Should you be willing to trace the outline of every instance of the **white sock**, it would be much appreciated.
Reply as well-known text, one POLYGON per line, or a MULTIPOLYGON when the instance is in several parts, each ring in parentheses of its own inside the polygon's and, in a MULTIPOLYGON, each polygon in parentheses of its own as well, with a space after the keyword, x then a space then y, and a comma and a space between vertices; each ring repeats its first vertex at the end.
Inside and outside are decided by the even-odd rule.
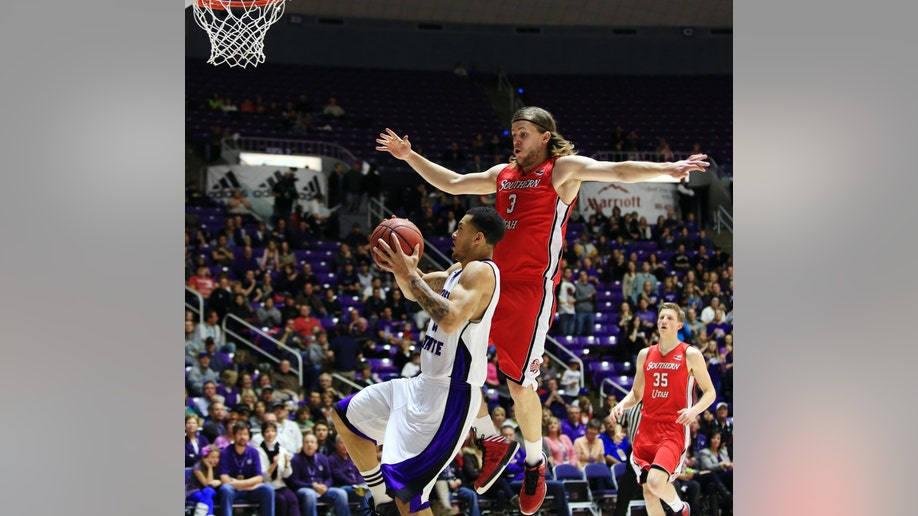
POLYGON ((476 418, 473 424, 473 428, 475 431, 477 438, 486 438, 495 435, 499 435, 489 415, 486 415, 481 417, 476 418))
POLYGON ((674 512, 678 512, 682 510, 684 503, 678 495, 677 493, 673 501, 666 502, 671 508, 674 512))
POLYGON ((542 441, 541 439, 537 441, 529 441, 527 439, 524 443, 525 447, 526 456, 525 463, 531 466, 538 464, 542 459, 542 441))
POLYGON ((368 471, 361 471, 360 473, 366 482, 371 492, 376 505, 392 501, 392 499, 386 492, 386 486, 380 471, 380 466, 376 465, 374 468, 368 471))

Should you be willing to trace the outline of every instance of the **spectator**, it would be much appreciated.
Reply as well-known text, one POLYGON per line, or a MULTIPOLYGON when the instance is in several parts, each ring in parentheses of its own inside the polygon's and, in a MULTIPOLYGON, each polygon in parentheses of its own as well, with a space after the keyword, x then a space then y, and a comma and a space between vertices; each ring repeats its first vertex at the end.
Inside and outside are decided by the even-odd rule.
MULTIPOLYGON (((290 265, 295 270, 297 263, 296 257, 292 250, 288 238, 280 241, 278 253, 279 267, 283 269, 285 266, 290 265)), ((278 226, 277 231, 284 231, 285 221, 282 221, 278 226)), ((288 236, 292 236, 292 232, 291 234, 288 236)))
POLYGON ((733 466, 728 450, 723 444, 721 432, 715 429, 708 436, 708 447, 700 451, 697 457, 697 464, 699 472, 704 473, 709 472, 711 475, 705 487, 708 492, 715 494, 714 498, 718 503, 722 515, 732 514, 733 466))
POLYGON ((637 226, 638 236, 638 240, 643 241, 650 241, 652 238, 652 233, 650 228, 645 217, 641 216, 638 220, 637 226))
POLYGON ((217 387, 217 394, 223 398, 225 404, 231 406, 235 406, 241 403, 241 396, 240 389, 237 385, 238 373, 230 368, 224 368, 219 375, 220 383, 217 387))
MULTIPOLYGON (((215 395, 206 412, 208 415, 203 426, 202 433, 211 443, 215 443, 219 437, 227 432, 227 425, 231 429, 232 425, 228 423, 228 414, 221 396, 215 395)), ((210 387, 206 388, 209 392, 210 387)))
POLYGON ((709 305, 704 308, 701 312, 700 316, 701 322, 707 325, 711 323, 714 319, 717 310, 721 308, 719 298, 715 297, 712 297, 709 305))
MULTIPOLYGON (((234 425, 239 419, 239 414, 236 412, 231 412, 225 415, 225 418, 220 427, 214 426, 213 422, 207 424, 205 427, 216 428, 222 428, 222 432, 213 439, 213 445, 221 450, 233 444, 234 442, 234 435, 233 431, 234 425)), ((223 404, 215 404, 211 407, 215 407, 219 405, 222 407, 223 404)))
POLYGON ((336 97, 332 96, 328 99, 328 103, 323 107, 322 114, 323 118, 330 118, 339 119, 345 117, 346 113, 344 109, 338 104, 336 97))
POLYGON ((318 385, 318 378, 321 372, 322 368, 328 361, 333 359, 333 353, 330 351, 327 333, 323 330, 315 334, 315 339, 307 345, 306 349, 302 356, 304 361, 303 366, 303 382, 304 390, 308 392, 316 389, 318 385))
POLYGON ((224 333, 219 324, 220 317, 216 310, 207 310, 205 320, 197 325, 197 331, 199 340, 203 342, 210 336, 222 352, 231 352, 235 351, 235 346, 231 346, 231 351, 226 351, 227 345, 224 333))
POLYGON ((315 422, 311 418, 311 412, 309 406, 303 405, 296 408, 294 420, 301 433, 301 434, 314 433, 313 427, 315 422))
POLYGON ((732 457, 733 429, 733 422, 728 418, 729 408, 728 403, 721 401, 716 406, 714 428, 721 432, 722 441, 721 445, 727 447, 729 453, 732 457))
MULTIPOLYGON (((333 444, 333 439, 330 439, 330 413, 328 407, 323 404, 320 407, 321 415, 314 425, 314 434, 316 438, 317 446, 317 453, 326 456, 332 453, 334 449, 333 444)), ((326 394, 324 392, 321 396, 324 403, 326 394)))
POLYGON ((296 372, 292 370, 290 361, 286 359, 282 359, 279 363, 276 371, 273 376, 273 380, 276 394, 288 401, 298 402, 303 397, 299 376, 296 372))
POLYGON ((568 435, 562 433, 560 420, 554 415, 549 418, 543 434, 544 448, 545 452, 551 463, 552 467, 562 464, 578 465, 578 458, 573 444, 568 435))
MULTIPOLYGON (((251 214, 251 204, 245 197, 244 193, 239 189, 237 188, 233 190, 232 197, 226 202, 227 212, 232 214, 247 215, 251 214)), ((240 241, 236 241, 238 246, 244 243, 240 241)))
MULTIPOLYGON (((356 371, 359 360, 359 351, 360 345, 357 343, 368 338, 372 339, 372 335, 366 330, 366 319, 360 318, 361 323, 358 326, 359 333, 355 332, 353 336, 349 334, 341 322, 336 325, 337 334, 331 342, 329 346, 333 353, 333 369, 340 375, 350 380, 354 379, 356 375, 356 371)), ((343 383, 335 388, 346 394, 350 394, 352 389, 348 384, 343 383)), ((321 385, 321 375, 320 377, 320 387, 321 385)))
POLYGON ((441 510, 437 512, 440 516, 455 515, 460 514, 460 510, 452 505, 452 494, 455 494, 457 499, 466 506, 466 513, 470 516, 480 516, 478 501, 478 495, 474 490, 462 485, 462 481, 459 477, 460 469, 457 461, 461 456, 461 451, 446 466, 437 478, 434 487, 435 497, 431 497, 431 507, 433 508, 435 504, 439 504, 441 510))
MULTIPOLYGON (((514 456, 508 464, 501 477, 509 481, 512 492, 519 492, 523 484, 525 467, 525 449, 521 446, 516 452, 514 456)), ((551 496, 553 501, 550 514, 561 515, 566 515, 571 514, 567 501, 566 493, 562 483, 556 480, 546 479, 546 495, 551 496)), ((514 439, 515 435, 514 429, 510 426, 501 427, 501 432, 502 436, 508 439, 514 439)), ((509 502, 515 506, 518 505, 518 495, 515 495, 509 502)), ((547 457, 543 455, 543 461, 547 464, 547 457)))
POLYGON ((233 301, 229 308, 228 313, 251 324, 254 324, 258 322, 258 317, 244 294, 240 293, 236 293, 233 297, 233 301))
POLYGON ((214 264, 221 267, 232 267, 234 258, 233 252, 228 242, 227 236, 224 234, 220 234, 217 238, 216 246, 214 248, 211 252, 211 259, 214 264))
MULTIPOLYGON (((345 178, 345 198, 347 211, 353 212, 357 212, 360 207, 361 200, 363 192, 363 181, 362 162, 358 160, 353 165, 346 173, 345 178)), ((366 235, 362 241, 366 242, 366 235)))
POLYGON ((189 278, 187 282, 188 286, 200 294, 205 300, 209 298, 215 286, 214 282, 209 269, 205 266, 201 266, 197 268, 197 274, 189 278))
POLYGON ((220 507, 220 516, 232 516, 233 504, 236 500, 258 503, 261 516, 274 516, 274 490, 272 486, 263 482, 263 472, 258 452, 252 447, 248 445, 249 439, 249 428, 245 423, 239 422, 233 426, 234 444, 226 448, 221 452, 220 461, 220 479, 222 484, 218 492, 218 503, 220 507))
POLYGON ((568 409, 567 419, 561 422, 561 432, 565 435, 573 442, 578 438, 586 435, 586 428, 581 419, 581 411, 579 407, 571 406, 568 409))
POLYGON ((217 312, 219 319, 222 320, 227 313, 232 301, 232 292, 231 287, 227 273, 223 272, 218 275, 217 286, 212 292, 207 302, 207 307, 217 312))
POLYGON ((553 415, 560 418, 567 417, 567 412, 568 402, 562 395, 559 389, 559 382, 558 378, 548 378, 545 383, 546 387, 542 402, 544 407, 548 408, 553 415))
POLYGON ((407 378, 414 377, 420 373, 420 353, 417 349, 411 352, 410 361, 402 368, 401 373, 401 377, 407 378))
POLYGON ((205 347, 199 335, 195 330, 195 325, 193 321, 185 320, 185 365, 189 366, 195 363, 200 352, 205 351, 205 347))
POLYGON ((294 321, 294 331, 302 338, 304 342, 312 342, 314 335, 317 331, 324 331, 320 321, 311 315, 311 307, 307 304, 303 305, 299 305, 299 316, 294 321))
POLYGON ((634 301, 631 293, 637 280, 636 266, 633 261, 628 261, 625 266, 625 270, 621 280, 622 293, 626 301, 634 301))
POLYGON ((320 394, 324 393, 331 390, 336 398, 340 400, 344 397, 333 385, 333 381, 332 376, 326 372, 319 375, 319 386, 318 390, 320 394))
POLYGON ((292 212, 293 205, 298 196, 296 188, 293 170, 292 169, 285 172, 283 176, 272 188, 272 194, 274 198, 274 203, 271 222, 276 228, 279 224, 279 220, 288 220, 292 212))
MULTIPOLYGON (((698 291, 695 283, 691 282, 685 281, 683 290, 681 296, 681 305, 686 307, 687 310, 691 310, 696 314, 704 309, 704 305, 703 301, 698 291)), ((703 321, 698 323, 704 325, 703 321)))
POLYGON ((287 485, 296 492, 303 516, 317 516, 316 504, 319 500, 330 504, 333 508, 336 515, 349 515, 348 495, 342 488, 332 487, 332 478, 328 458, 324 455, 317 453, 317 440, 315 435, 305 434, 302 439, 302 450, 292 458, 292 474, 287 480, 287 485))
POLYGON ((562 278, 557 291, 557 309, 559 321, 559 330, 561 335, 570 336, 575 334, 575 285, 571 282, 572 276, 572 271, 570 267, 566 267, 563 272, 562 278))
POLYGON ((284 447, 294 453, 300 452, 302 434, 294 421, 290 420, 290 410, 295 409, 296 404, 290 400, 285 402, 275 402, 272 407, 272 411, 275 417, 277 423, 278 439, 284 447))
POLYGON ((580 394, 583 377, 583 373, 580 369, 581 362, 576 358, 572 358, 568 365, 569 367, 562 374, 559 384, 561 389, 561 393, 565 396, 565 400, 569 402, 577 398, 580 394))
POLYGON ((279 264, 280 262, 280 255, 276 240, 268 240, 267 244, 258 262, 261 271, 266 276, 276 270, 280 270, 279 264))
POLYGON ((657 291, 654 289, 651 281, 645 281, 642 289, 638 295, 637 300, 639 304, 643 301, 645 302, 649 310, 656 310, 659 303, 659 297, 657 291))
POLYGON ((362 291, 355 267, 354 263, 350 262, 346 262, 343 267, 338 279, 338 286, 342 295, 349 296, 360 296, 362 291))
MULTIPOLYGON (((603 443, 605 461, 607 465, 611 466, 617 463, 627 461, 627 454, 630 444, 626 435, 623 427, 612 419, 611 416, 606 416, 604 421, 605 431, 600 435, 600 439, 603 443)), ((611 409, 617 401, 614 398, 607 404, 611 409)))
POLYGON ((376 280, 377 285, 371 289, 370 296, 368 296, 363 299, 364 307, 363 316, 367 318, 368 322, 375 323, 375 321, 381 314, 386 305, 386 299, 382 288, 378 284, 379 280, 376 280))
POLYGON ((325 296, 322 300, 323 308, 328 317, 335 317, 340 318, 343 314, 343 307, 333 288, 328 288, 324 291, 325 296))
POLYGON ((186 500, 195 503, 195 509, 194 516, 208 516, 214 514, 214 498, 216 494, 215 489, 220 487, 221 483, 215 472, 220 460, 220 450, 215 447, 203 446, 201 457, 192 467, 191 474, 186 482, 185 491, 186 500))
POLYGON ((206 437, 198 433, 198 425, 199 421, 197 415, 192 414, 185 417, 185 467, 191 467, 197 463, 202 457, 202 451, 210 442, 206 437))
MULTIPOLYGON (((587 464, 596 463, 605 463, 604 444, 598 437, 602 430, 602 424, 599 420, 591 419, 586 425, 585 434, 573 441, 574 449, 577 455, 578 466, 582 471, 587 464)), ((600 487, 600 489, 610 489, 612 486, 600 487)))
POLYGON ((645 261, 641 263, 641 271, 635 275, 632 286, 630 296, 629 296, 632 301, 637 302, 640 293, 644 288, 645 282, 650 281, 654 292, 658 292, 658 281, 656 277, 653 273, 649 262, 645 261))
POLYGON ((336 435, 334 439, 334 451, 327 456, 332 479, 332 486, 343 489, 347 494, 347 498, 350 503, 357 503, 357 514, 370 514, 370 507, 371 493, 364 479, 359 473, 358 469, 351 458, 341 437, 336 435))
POLYGON ((198 355, 196 365, 192 367, 187 376, 187 382, 191 396, 202 396, 205 383, 209 382, 214 384, 214 393, 216 393, 216 383, 218 379, 217 372, 210 368, 211 355, 206 351, 201 351, 198 355))
POLYGON ((259 324, 264 327, 272 328, 281 326, 282 322, 281 312, 275 307, 273 296, 270 296, 265 298, 260 307, 256 311, 256 316, 259 324))
POLYGON ((293 471, 290 461, 293 457, 293 453, 284 447, 277 439, 278 430, 276 424, 272 422, 266 422, 262 427, 263 440, 257 447, 261 466, 266 482, 274 488, 275 504, 277 516, 301 516, 297 497, 286 485, 283 479, 290 477, 293 471))
POLYGON ((575 294, 575 305, 576 331, 577 335, 593 335, 593 331, 595 316, 595 311, 596 289, 594 285, 588 282, 587 272, 582 269, 579 273, 577 282, 574 284, 575 294))

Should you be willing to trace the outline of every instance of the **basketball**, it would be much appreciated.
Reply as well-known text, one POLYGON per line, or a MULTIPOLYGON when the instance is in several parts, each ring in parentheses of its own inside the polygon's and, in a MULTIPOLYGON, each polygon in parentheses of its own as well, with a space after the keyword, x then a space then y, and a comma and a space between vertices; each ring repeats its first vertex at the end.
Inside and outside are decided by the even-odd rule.
MULTIPOLYGON (((378 246, 378 239, 382 239, 391 246, 391 234, 395 233, 402 248, 403 252, 410 255, 414 252, 414 246, 419 245, 419 256, 423 256, 424 250, 424 240, 420 231, 414 223, 407 219, 402 218, 392 217, 381 222, 374 230, 370 236, 369 241, 371 251, 378 246)), ((374 262, 376 258, 374 254, 374 262)))

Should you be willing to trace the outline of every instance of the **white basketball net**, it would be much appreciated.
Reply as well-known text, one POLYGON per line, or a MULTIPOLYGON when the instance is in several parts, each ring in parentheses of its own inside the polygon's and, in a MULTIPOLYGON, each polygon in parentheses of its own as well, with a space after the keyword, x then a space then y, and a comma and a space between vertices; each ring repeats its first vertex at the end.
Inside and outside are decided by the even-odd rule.
POLYGON ((207 32, 211 45, 211 55, 207 62, 216 66, 224 63, 230 66, 246 67, 250 64, 256 66, 265 61, 264 48, 264 40, 267 30, 283 15, 286 0, 199 0, 192 3, 196 23, 207 32))

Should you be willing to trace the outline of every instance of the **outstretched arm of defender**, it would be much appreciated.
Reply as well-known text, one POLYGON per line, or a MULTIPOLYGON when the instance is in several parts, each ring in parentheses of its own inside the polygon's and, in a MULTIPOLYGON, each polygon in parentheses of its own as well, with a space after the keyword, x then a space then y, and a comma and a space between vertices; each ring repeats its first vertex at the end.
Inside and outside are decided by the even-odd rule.
POLYGON ((467 174, 459 174, 438 164, 432 162, 413 151, 407 135, 400 137, 388 127, 385 133, 381 133, 376 140, 378 144, 376 151, 387 151, 394 157, 405 161, 429 183, 436 188, 447 193, 455 195, 462 194, 489 194, 496 192, 496 175, 504 165, 497 165, 486 171, 467 174))
POLYGON ((691 171, 697 171, 704 172, 710 163, 706 161, 707 155, 703 154, 696 154, 683 161, 670 162, 625 161, 621 162, 599 161, 588 157, 576 155, 566 156, 559 158, 555 166, 555 184, 559 185, 569 181, 583 182, 588 181, 632 183, 646 181, 663 175, 678 179, 688 178, 691 171))

